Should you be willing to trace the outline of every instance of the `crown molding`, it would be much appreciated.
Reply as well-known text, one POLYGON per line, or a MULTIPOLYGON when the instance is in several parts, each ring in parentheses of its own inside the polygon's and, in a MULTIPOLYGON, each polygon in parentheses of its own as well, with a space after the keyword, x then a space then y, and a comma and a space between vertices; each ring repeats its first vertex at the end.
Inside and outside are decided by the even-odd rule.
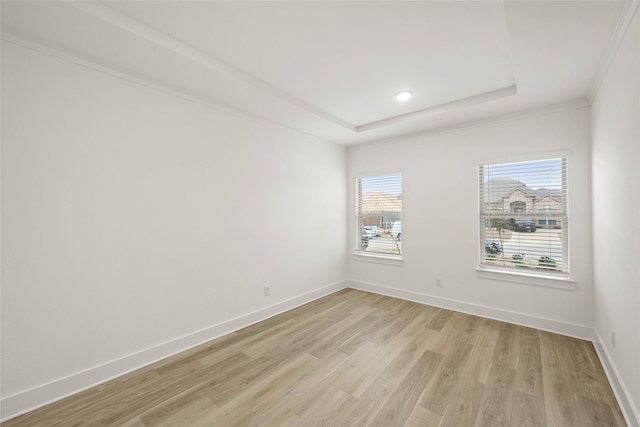
POLYGON ((437 105, 420 110, 404 114, 357 126, 356 130, 358 133, 380 128, 404 122, 410 120, 429 116, 482 103, 515 95, 517 94, 517 88, 515 84, 507 87, 461 99, 450 102, 437 105))
POLYGON ((620 47, 627 37, 630 28, 640 9, 640 1, 636 0, 625 0, 624 8, 619 18, 615 29, 610 39, 606 50, 601 61, 600 66, 589 91, 587 95, 587 99, 590 105, 597 95, 599 90, 610 67, 618 52, 620 47))
POLYGON ((319 108, 300 99, 284 90, 277 87, 249 73, 201 51, 186 43, 177 40, 126 15, 94 1, 65 1, 65 4, 155 44, 184 58, 255 88, 346 129, 353 132, 357 131, 355 126, 319 108))
POLYGON ((441 113, 517 94, 516 85, 453 101, 410 112, 402 115, 385 118, 376 121, 358 125, 351 123, 297 97, 296 96, 220 59, 195 48, 147 25, 127 15, 110 8, 96 1, 74 1, 64 0, 65 4, 112 25, 174 53, 185 59, 206 67, 220 74, 233 79, 305 111, 355 134, 399 124, 411 120, 441 113))
POLYGON ((204 97, 188 93, 181 89, 172 87, 168 85, 154 82, 146 78, 137 76, 128 71, 124 71, 105 65, 94 60, 85 58, 57 48, 40 41, 33 40, 23 35, 13 33, 3 29, 0 33, 0 39, 5 42, 66 62, 133 84, 163 93, 170 96, 199 105, 203 107, 257 122, 262 124, 286 129, 320 141, 332 143, 343 147, 345 145, 288 125, 284 123, 239 109, 204 97))
POLYGON ((584 108, 590 105, 586 98, 581 98, 544 106, 525 109, 517 111, 493 115, 480 119, 456 123, 419 131, 406 133, 401 135, 391 137, 387 137, 355 144, 346 147, 348 151, 356 151, 360 149, 365 149, 390 146, 401 143, 405 143, 416 137, 428 137, 439 134, 461 130, 493 125, 539 116, 584 108))

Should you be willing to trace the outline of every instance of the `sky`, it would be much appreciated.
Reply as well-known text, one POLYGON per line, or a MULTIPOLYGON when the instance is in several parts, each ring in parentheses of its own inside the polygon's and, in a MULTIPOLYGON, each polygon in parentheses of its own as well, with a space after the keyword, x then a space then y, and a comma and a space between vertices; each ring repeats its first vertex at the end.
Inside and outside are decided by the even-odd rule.
POLYGON ((402 194, 402 189, 401 174, 394 174, 390 175, 381 175, 361 178, 362 186, 362 193, 381 192, 393 195, 394 196, 398 196, 402 194))
MULTIPOLYGON (((484 178, 486 182, 488 179, 503 178, 512 178, 524 183, 531 189, 547 188, 562 189, 562 159, 559 158, 534 161, 495 164, 484 166, 484 178)), ((362 186, 362 193, 381 192, 397 196, 402 195, 402 183, 401 174, 391 174, 365 177, 361 178, 362 186)))
POLYGON ((489 165, 484 167, 484 180, 499 178, 512 178, 525 183, 530 189, 547 188, 554 188, 558 189, 562 188, 562 158, 523 162, 511 163, 505 163, 489 165))

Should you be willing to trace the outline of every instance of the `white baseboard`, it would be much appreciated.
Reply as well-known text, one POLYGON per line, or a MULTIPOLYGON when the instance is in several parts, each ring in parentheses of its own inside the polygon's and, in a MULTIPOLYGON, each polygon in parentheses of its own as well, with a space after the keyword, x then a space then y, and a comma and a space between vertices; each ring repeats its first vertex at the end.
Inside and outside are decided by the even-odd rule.
POLYGON ((346 281, 341 281, 324 287, 226 321, 207 328, 124 357, 19 393, 5 397, 0 400, 0 420, 5 421, 40 407, 143 367, 178 353, 189 349, 237 330, 289 310, 340 290, 346 288, 346 281))
POLYGON ((348 279, 348 287, 365 291, 376 293, 456 311, 534 328, 591 341, 593 340, 593 330, 591 326, 578 325, 551 319, 475 304, 404 290, 396 288, 348 279))
POLYGON ((601 344, 603 341, 601 336, 597 330, 594 330, 595 337, 594 344, 596 351, 610 383, 624 417, 629 427, 640 427, 640 412, 632 400, 628 398, 629 394, 628 389, 621 377, 615 364, 609 354, 606 347, 601 344))

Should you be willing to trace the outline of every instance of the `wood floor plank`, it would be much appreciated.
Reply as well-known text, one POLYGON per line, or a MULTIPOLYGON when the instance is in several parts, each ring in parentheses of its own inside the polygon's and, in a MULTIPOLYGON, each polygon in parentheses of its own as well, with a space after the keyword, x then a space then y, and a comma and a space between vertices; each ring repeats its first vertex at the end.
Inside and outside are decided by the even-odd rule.
POLYGON ((303 424, 301 423, 300 417, 288 408, 283 408, 283 409, 275 413, 270 417, 266 419, 262 422, 261 427, 297 427, 303 424))
POLYGON ((465 315, 460 313, 454 313, 450 315, 447 314, 448 320, 446 323, 442 324, 438 323, 439 329, 434 339, 430 340, 428 348, 433 351, 440 354, 446 354, 453 349, 454 345, 461 341, 457 338, 461 333, 465 320, 465 315))
POLYGON ((580 418, 584 427, 616 427, 618 424, 611 408, 608 404, 599 400, 594 400, 579 396, 576 397, 579 410, 580 418))
POLYGON ((245 328, 3 423, 1 427, 108 426, 142 427, 186 425, 190 426, 426 426, 455 427, 478 426, 546 426, 550 427, 625 426, 625 421, 591 342, 353 289, 345 289, 245 328))
POLYGON ((351 354, 367 342, 372 342, 377 333, 387 327, 392 321, 391 319, 383 318, 379 318, 372 315, 367 317, 367 320, 365 324, 359 332, 339 347, 338 350, 346 353, 351 354))
POLYGON ((327 341, 342 333, 347 329, 351 328, 355 322, 359 321, 376 310, 371 307, 363 304, 356 307, 350 306, 348 312, 348 316, 332 324, 325 327, 325 330, 317 334, 317 337, 322 339, 323 341, 327 341))
POLYGON ((626 423, 620 407, 616 399, 603 367, 598 357, 593 343, 589 342, 583 342, 585 352, 585 356, 589 359, 594 372, 594 381, 598 382, 602 388, 603 392, 602 399, 609 404, 613 412, 616 422, 620 426, 624 426, 626 423))
POLYGON ((341 413, 347 410, 355 404, 357 400, 352 396, 350 394, 338 389, 332 392, 329 397, 318 401, 318 403, 311 408, 307 415, 305 425, 312 427, 318 427, 322 426, 329 427, 333 427, 337 425, 336 421, 339 417, 341 413))
POLYGON ((467 361, 473 345, 462 343, 455 343, 452 349, 444 359, 438 370, 433 373, 434 378, 431 380, 424 393, 419 404, 430 411, 443 416, 447 408, 452 397, 452 392, 459 380, 460 373, 463 369, 467 361))
POLYGON ((271 372, 240 388, 234 389, 234 393, 229 394, 229 399, 225 399, 220 403, 215 403, 220 409, 220 416, 216 418, 218 425, 260 425, 263 420, 270 418, 270 409, 293 389, 299 382, 304 380, 315 368, 317 359, 310 355, 304 354, 289 363, 280 370, 271 372))
POLYGON ((314 371, 309 374, 303 381, 294 387, 288 395, 286 405, 295 413, 300 416, 308 410, 321 395, 330 384, 329 378, 333 372, 340 368, 351 357, 341 352, 334 352, 329 355, 319 360, 314 371))
POLYGON ((256 363, 236 375, 231 379, 222 384, 213 391, 208 394, 209 398, 218 406, 222 406, 229 401, 233 399, 256 382, 260 381, 264 376, 283 368, 295 361, 296 359, 292 353, 279 347, 274 347, 256 359, 256 363))
POLYGON ((392 364, 399 354, 402 354, 409 343, 411 339, 402 335, 397 335, 388 345, 384 346, 376 353, 367 356, 368 362, 362 366, 359 376, 352 376, 345 387, 340 387, 345 391, 358 398, 360 398, 365 391, 376 379, 381 378, 381 372, 386 371, 388 366, 392 364))
POLYGON ((416 406, 404 425, 404 427, 432 427, 461 426, 465 424, 446 424, 440 415, 433 413, 424 408, 420 406, 416 406))
POLYGON ((191 399, 183 402, 181 406, 167 406, 160 416, 158 412, 152 417, 144 417, 140 418, 144 427, 169 427, 177 425, 187 425, 192 426, 196 425, 207 417, 216 416, 217 407, 206 397, 200 397, 195 399, 191 399))
POLYGON ((409 325, 419 312, 419 307, 413 303, 406 308, 406 309, 395 315, 387 326, 379 331, 372 337, 372 341, 382 345, 386 345, 404 330, 409 325))
POLYGON ((439 309, 438 313, 430 319, 426 326, 431 329, 439 331, 445 326, 452 316, 453 316, 454 312, 449 310, 443 309, 439 309))
POLYGON ((547 427, 583 426, 580 416, 575 396, 570 394, 558 394, 545 392, 545 417, 547 427))
POLYGON ((482 322, 481 318, 473 315, 463 314, 464 319, 463 323, 457 334, 457 341, 464 343, 473 343, 476 339, 481 329, 482 322))
POLYGON ((516 390, 514 393, 513 407, 511 421, 511 426, 516 427, 546 427, 546 418, 544 404, 544 400, 533 395, 516 390))
POLYGON ((480 410, 480 403, 484 394, 485 384, 469 382, 455 388, 455 390, 452 394, 449 405, 446 407, 446 411, 442 419, 442 426, 473 426, 480 410))
MULTIPOLYGON (((244 337, 238 335, 234 332, 209 342, 169 357, 153 364, 147 367, 148 370, 153 371, 161 375, 163 371, 170 369, 174 369, 176 365, 187 364, 195 360, 200 360, 210 354, 219 353, 223 350, 232 349, 232 351, 227 352, 224 357, 226 357, 234 352, 237 348, 237 343, 245 341, 244 337)), ((110 382, 97 387, 112 387, 116 383, 110 382)))
POLYGON ((578 388, 577 385, 576 372, 572 369, 571 354, 566 344, 565 340, 559 339, 553 334, 545 332, 541 334, 541 359, 543 374, 543 385, 545 395, 552 393, 556 395, 562 395, 573 396, 578 388))
POLYGON ((518 328, 516 325, 504 323, 499 330, 498 338, 494 352, 492 361, 492 365, 509 370, 518 368, 517 367, 519 353, 518 328))
POLYGON ((465 382, 471 384, 478 382, 485 385, 492 365, 493 354, 495 350, 499 333, 498 329, 482 326, 475 338, 468 362, 465 366, 461 378, 461 382, 465 382))
POLYGON ((437 332, 430 329, 424 329, 421 333, 412 337, 407 345, 400 354, 397 355, 380 373, 380 378, 392 384, 396 385, 403 381, 412 369, 415 364, 427 349, 428 344, 435 336, 437 332))
POLYGON ((264 352, 268 348, 274 347, 282 336, 291 333, 292 329, 304 321, 311 323, 310 316, 304 315, 301 320, 291 319, 276 321, 272 320, 275 318, 267 319, 273 326, 269 328, 260 327, 260 324, 256 324, 231 334, 235 338, 230 342, 224 342, 219 345, 213 345, 200 352, 190 356, 191 359, 197 358, 203 365, 209 365, 214 364, 230 355, 241 351, 251 356, 264 352), (252 332, 244 332, 247 329, 252 332))
POLYGON ((369 378, 369 373, 374 369, 379 355, 385 348, 373 342, 364 342, 347 360, 326 379, 326 383, 331 384, 331 386, 340 389, 357 397, 360 396, 375 378, 369 378))
POLYGON ((572 358, 565 338, 546 332, 540 332, 540 339, 541 357, 546 420, 548 427, 582 426, 575 395, 577 388, 576 373, 573 369, 571 360, 572 358))
POLYGON ((325 425, 331 425, 332 420, 343 408, 347 407, 355 401, 353 397, 341 390, 328 385, 319 393, 319 398, 310 405, 301 416, 303 423, 302 425, 308 426, 325 425))
POLYGON ((301 323, 308 324, 312 321, 310 316, 298 323, 293 319, 281 322, 269 329, 254 333, 248 336, 242 336, 242 340, 236 343, 224 347, 203 357, 199 358, 200 362, 206 365, 215 363, 227 354, 234 352, 241 352, 252 357, 262 353, 268 349, 278 346, 283 337, 290 335, 295 331, 295 327, 301 323))
POLYGON ((515 376, 515 370, 502 366, 494 365, 490 372, 484 391, 474 426, 510 426, 512 414, 515 376))
POLYGON ((469 335, 465 342, 473 339, 471 351, 459 375, 459 379, 455 382, 450 402, 447 406, 442 422, 442 426, 473 426, 478 415, 491 365, 499 333, 497 329, 487 327, 480 319, 475 319, 475 333, 469 335))
POLYGON ((414 318, 407 326, 402 332, 402 333, 406 335, 413 336, 420 334, 424 331, 432 318, 438 313, 439 309, 429 306, 425 306, 417 313, 414 318))
POLYGON ((578 395, 594 401, 604 402, 609 405, 615 403, 615 399, 613 399, 610 387, 606 380, 606 376, 600 363, 595 363, 594 358, 588 353, 595 352, 591 343, 576 340, 571 342, 571 350, 573 365, 578 373, 578 395))
POLYGON ((230 381, 234 380, 238 374, 246 371, 252 364, 253 360, 249 357, 241 353, 237 353, 220 362, 194 374, 187 376, 174 378, 174 384, 166 389, 167 395, 165 399, 153 400, 148 399, 146 407, 140 408, 137 412, 141 418, 150 419, 157 417, 162 418, 166 416, 166 412, 172 411, 166 407, 180 407, 186 405, 191 401, 208 395, 214 390, 222 387, 230 381))
POLYGON ((85 411, 78 413, 75 417, 84 417, 84 421, 94 418, 100 419, 101 423, 105 425, 117 425, 129 419, 132 414, 142 414, 149 410, 171 401, 177 396, 187 392, 192 398, 194 395, 193 390, 199 390, 203 385, 220 384, 233 377, 233 373, 241 371, 251 359, 241 354, 236 354, 212 366, 200 370, 196 370, 186 378, 178 375, 170 377, 163 377, 157 382, 150 383, 141 388, 128 389, 112 398, 106 399, 98 404, 98 411, 90 407, 85 411))
POLYGON ((120 427, 146 427, 144 423, 141 421, 139 417, 136 417, 131 420, 121 425, 120 427))
POLYGON ((311 335, 317 338, 322 338, 325 331, 339 321, 348 317, 350 312, 346 311, 337 311, 337 312, 327 315, 320 316, 320 315, 309 317, 306 322, 296 322, 296 324, 284 338, 284 339, 279 342, 282 347, 289 347, 294 346, 296 342, 311 335))
POLYGON ((542 371, 542 365, 540 353, 540 341, 538 336, 521 336, 519 342, 520 346, 516 371, 515 390, 540 398, 544 398, 542 371))
POLYGON ((335 426, 365 426, 369 424, 378 411, 390 396, 394 389, 393 385, 383 380, 377 379, 372 382, 364 393, 353 404, 348 407, 343 409, 333 420, 335 426))
POLYGON ((310 353, 317 357, 321 358, 330 353, 337 350, 350 341, 354 339, 354 337, 360 334, 365 327, 370 324, 372 318, 368 315, 357 320, 354 324, 328 339, 322 340, 310 350, 310 353))
POLYGON ((409 373, 382 407, 370 424, 372 426, 394 426, 403 425, 407 420, 413 411, 423 393, 425 388, 433 378, 433 372, 438 368, 442 361, 443 356, 426 349, 409 373))

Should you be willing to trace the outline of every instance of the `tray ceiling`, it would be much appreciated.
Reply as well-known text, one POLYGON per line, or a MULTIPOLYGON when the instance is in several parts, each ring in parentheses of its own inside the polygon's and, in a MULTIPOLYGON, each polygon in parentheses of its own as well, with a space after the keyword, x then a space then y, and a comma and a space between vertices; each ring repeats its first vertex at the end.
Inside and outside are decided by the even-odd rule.
POLYGON ((516 2, 482 1, 460 2, 260 2, 147 1, 89 2, 2 2, 2 27, 4 40, 61 55, 84 65, 99 64, 101 71, 112 72, 206 103, 264 119, 326 139, 347 144, 438 128, 523 110, 572 101, 585 101, 597 77, 621 18, 629 8, 625 1, 516 2), (407 102, 398 102, 393 95, 407 89, 415 95, 407 102))

